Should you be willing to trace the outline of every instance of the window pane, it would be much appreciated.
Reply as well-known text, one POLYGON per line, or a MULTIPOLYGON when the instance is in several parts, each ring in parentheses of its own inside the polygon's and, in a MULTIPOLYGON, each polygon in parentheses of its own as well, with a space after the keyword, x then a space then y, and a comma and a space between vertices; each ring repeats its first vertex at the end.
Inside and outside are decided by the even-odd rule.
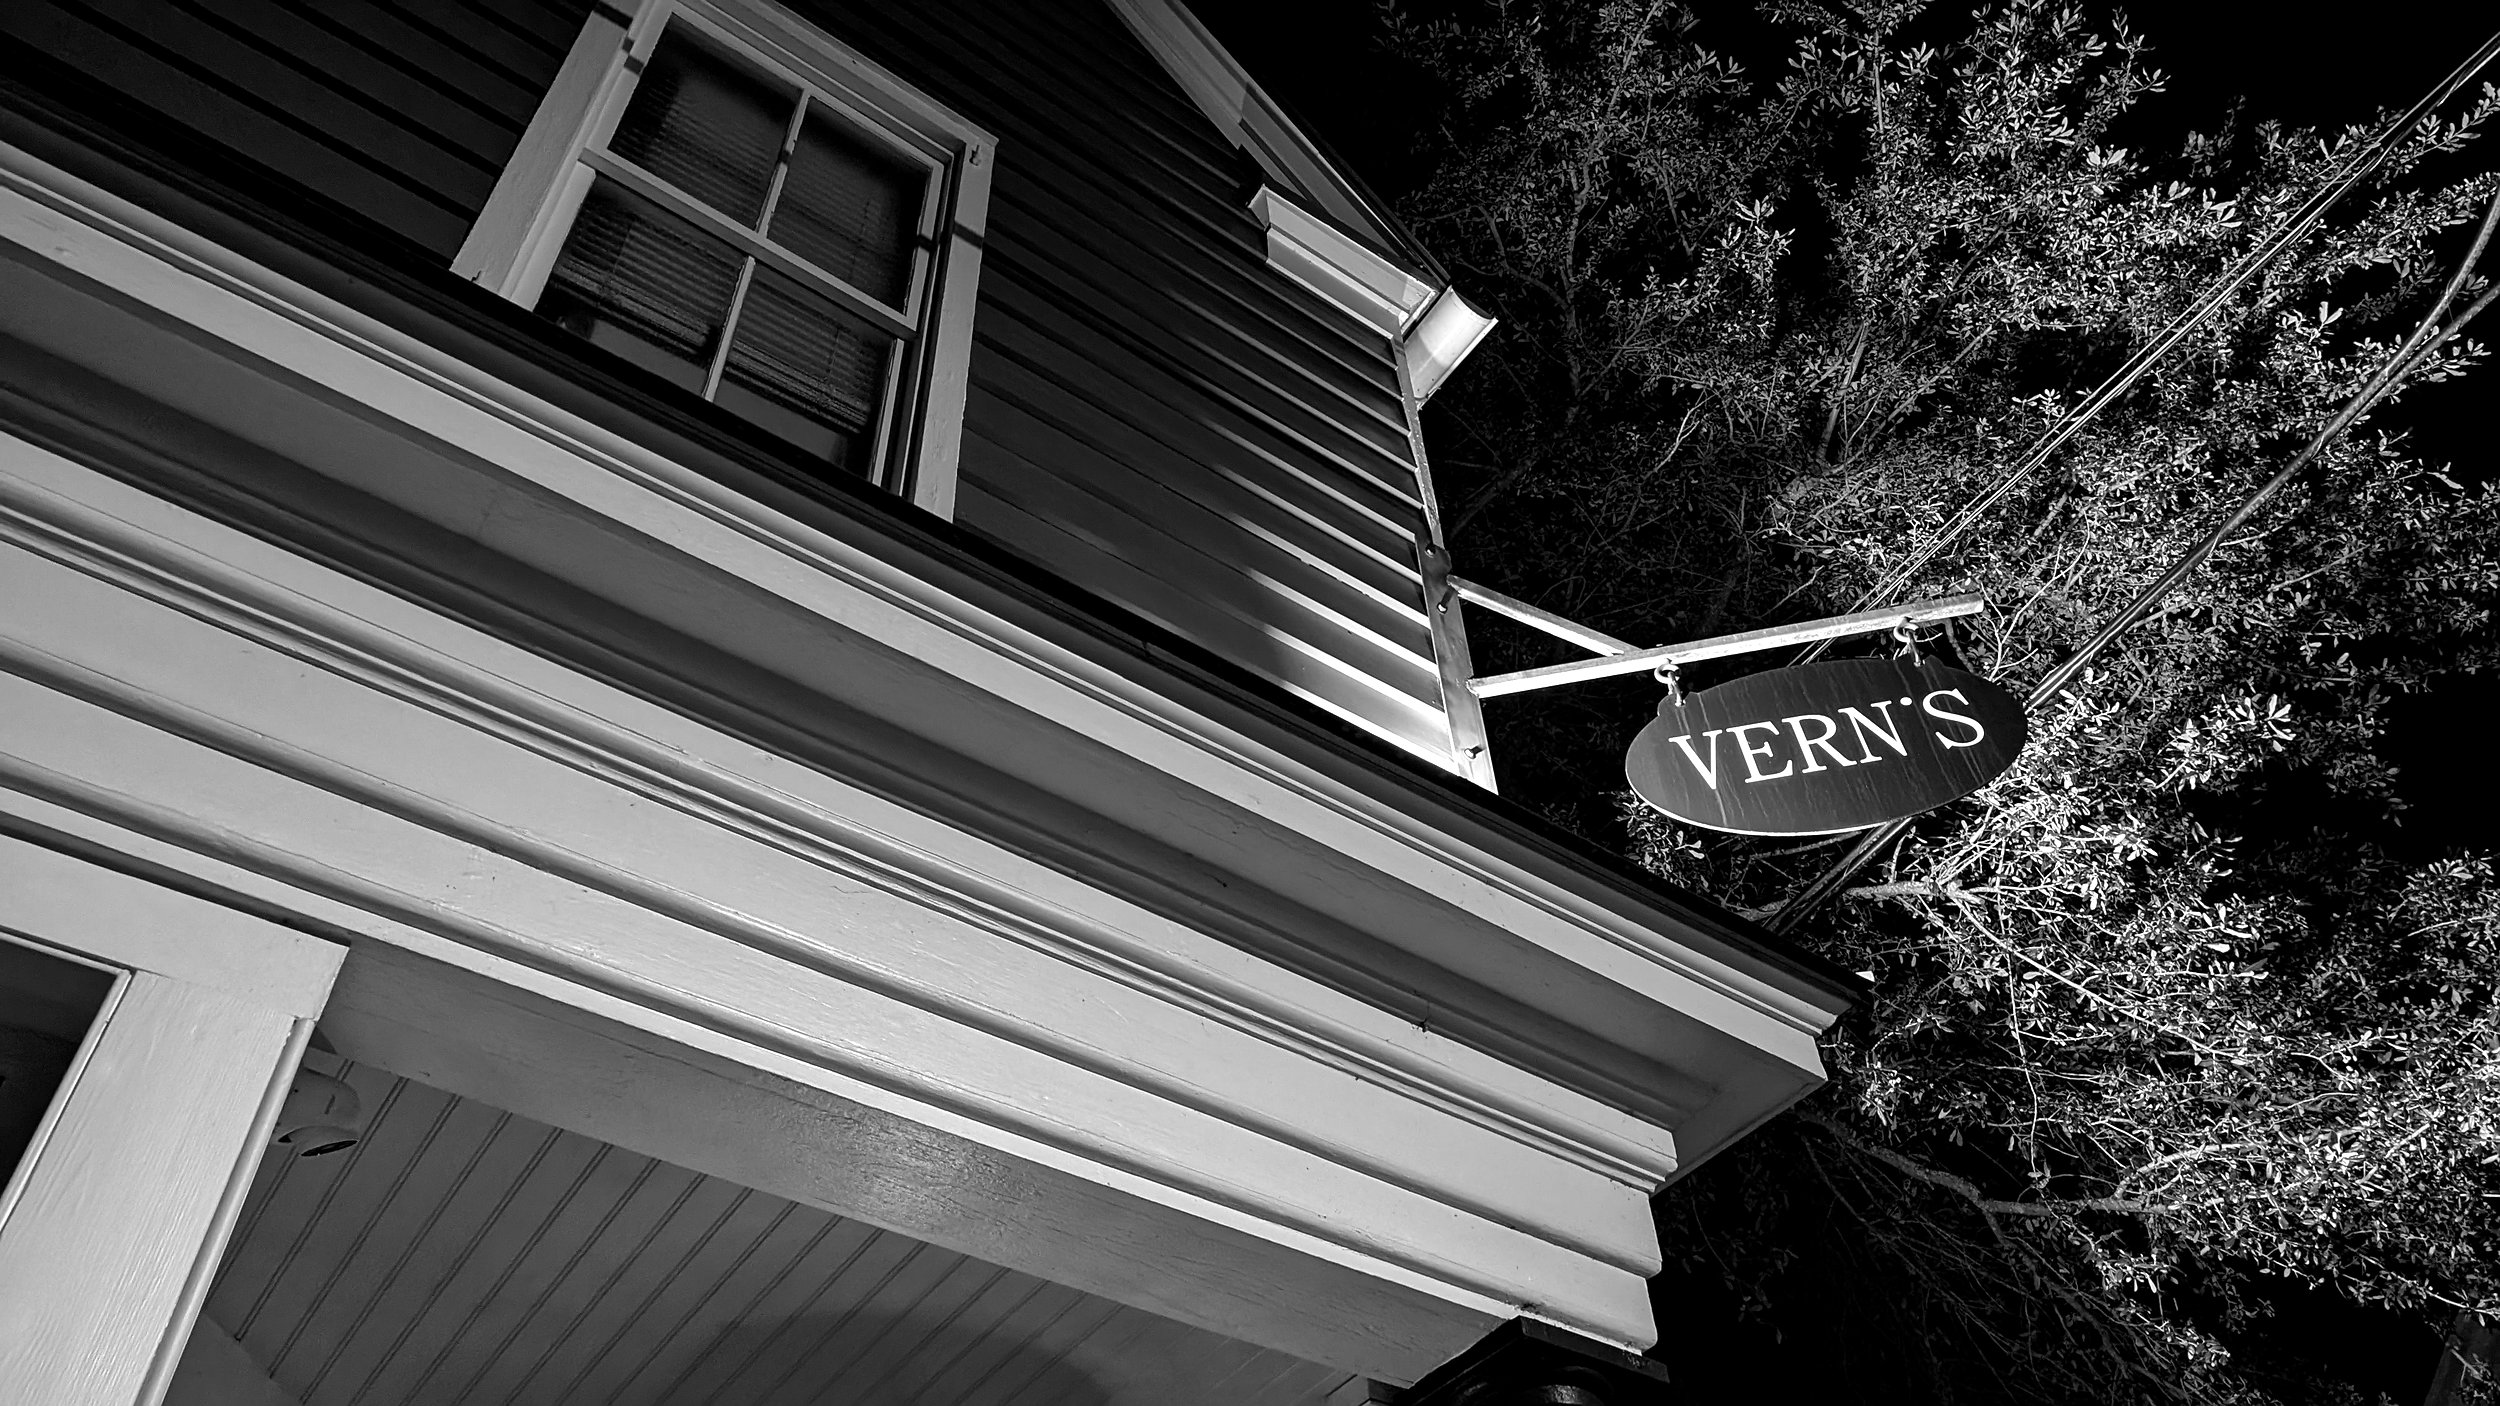
POLYGON ((775 88, 760 75, 717 54, 689 36, 682 26, 671 26, 653 52, 611 142, 610 149, 742 223, 753 226, 761 214, 796 100, 795 91, 775 88))
POLYGON ((5 1187, 55 1098, 78 1049, 113 986, 111 974, 0 939, 0 1187, 5 1187))
POLYGON ((923 172, 874 149, 835 118, 813 111, 804 124, 769 229, 773 240, 892 306, 901 307, 907 297, 912 249, 926 178, 923 172))
POLYGON ((589 191, 538 307, 561 325, 689 389, 702 392, 744 257, 690 225, 603 179, 589 191))
POLYGON ((741 312, 719 395, 720 404, 838 464, 865 472, 871 467, 864 462, 882 400, 887 357, 894 340, 851 319, 827 299, 808 292, 792 280, 759 267, 741 312))

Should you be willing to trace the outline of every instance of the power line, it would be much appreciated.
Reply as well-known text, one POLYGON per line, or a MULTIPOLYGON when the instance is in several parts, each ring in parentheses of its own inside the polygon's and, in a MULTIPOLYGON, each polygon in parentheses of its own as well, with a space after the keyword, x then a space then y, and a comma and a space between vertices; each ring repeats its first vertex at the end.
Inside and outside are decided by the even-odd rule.
MULTIPOLYGON (((2461 312, 2450 318, 2446 313, 2467 284, 2500 225, 2500 190, 2495 192, 2467 254, 2419 324, 2349 400, 2282 469, 2246 496, 2239 506, 2141 590, 2082 645, 2035 685, 2024 705, 2026 713, 2041 708, 2079 676, 2092 661, 2212 556, 2229 535, 2245 525, 2263 504, 2298 475, 2359 418, 2400 385, 2405 375, 2500 298, 2500 282, 2495 282, 2461 312)), ((1767 924, 1777 933, 1791 931, 1904 834, 1912 820, 1904 817, 1873 829, 1831 866, 1783 905, 1767 924)))
MULTIPOLYGON (((2500 55, 2500 32, 2494 35, 2320 188, 2273 234, 2242 257, 2206 295, 2179 316, 2053 426, 2022 459, 1967 504, 1923 547, 1859 598, 1850 611, 1863 610, 1898 593, 1949 545, 2145 376, 2160 359, 2220 310, 2230 297, 2317 226, 2334 204, 2388 163, 2417 126, 2469 84, 2500 55)), ((1812 660, 1829 647, 1827 642, 1810 647, 1799 659, 1812 660)))

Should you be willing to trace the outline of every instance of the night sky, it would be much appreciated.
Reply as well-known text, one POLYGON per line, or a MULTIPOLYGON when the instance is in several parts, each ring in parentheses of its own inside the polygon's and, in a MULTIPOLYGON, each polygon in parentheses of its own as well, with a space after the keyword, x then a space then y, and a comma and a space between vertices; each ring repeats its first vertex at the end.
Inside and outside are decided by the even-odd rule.
MULTIPOLYGON (((2148 145, 2219 125, 2232 102, 2244 102, 2250 119, 2335 128, 2407 108, 2474 51, 2500 20, 2490 5, 2391 4, 2327 7, 2206 0, 2174 1, 2132 14, 2133 27, 2153 42, 2153 63, 2171 76, 2166 91, 2139 108, 2136 140, 2148 145)), ((1379 9, 1359 0, 1195 0, 1193 7, 1263 84, 1379 193, 1395 201, 1427 174, 1413 153, 1437 100, 1430 84, 1381 52, 1379 9)), ((2381 753, 2401 767, 2403 792, 2413 808, 2405 828, 2419 854, 2500 850, 2500 813, 2488 801, 2500 787, 2500 765, 2488 752, 2454 746, 2454 738, 2481 736, 2500 701, 2500 684, 2461 680, 2428 697, 2402 701, 2381 753)), ((2344 1378, 2403 1400, 2420 1399, 2437 1352, 2435 1335, 2415 1321, 2288 1293, 2271 1332, 2301 1338, 2304 1352, 2334 1362, 2344 1378)), ((2416 390, 2377 423, 2407 429, 2423 453, 2470 484, 2498 477, 2483 414, 2500 368, 2455 383, 2416 390)), ((1785 47, 1755 18, 1752 5, 1703 1, 1700 40, 1767 74, 1784 61, 1785 47)), ((2487 149, 2467 153, 2468 168, 2496 160, 2487 149)), ((1414 7, 1428 14, 1450 0, 1425 0, 1414 7)))
MULTIPOLYGON (((2500 21, 2488 5, 2404 3, 2334 7, 2227 0, 2175 0, 2127 14, 2132 28, 2152 41, 2152 62, 2170 76, 2167 90, 2138 109, 2139 140, 2148 144, 2220 123, 2233 101, 2244 102, 2251 119, 2336 128, 2407 108, 2466 58, 2500 21)), ((1193 7, 1262 84, 1379 193, 1394 202, 1427 174, 1413 152, 1438 99, 1430 82, 1382 53, 1380 10, 1364 0, 1202 0, 1193 7)), ((2488 801, 2500 788, 2500 764, 2490 752, 2448 746, 2442 739, 2478 735, 2500 702, 2500 686, 2463 682, 2401 704, 2382 753, 2401 767, 2414 842, 2423 852, 2500 849, 2500 811, 2488 801)), ((2482 413, 2500 369, 2414 392, 2377 423, 2407 428, 2424 454, 2470 484, 2492 478, 2496 467, 2482 413)), ((1700 42, 1738 57, 1766 76, 1784 61, 1785 45, 1755 18, 1752 5, 1702 0, 1700 42)), ((1440 13, 1449 0, 1406 5, 1412 13, 1440 13)), ((2474 164, 2494 161, 2488 150, 2468 153, 2474 164)))

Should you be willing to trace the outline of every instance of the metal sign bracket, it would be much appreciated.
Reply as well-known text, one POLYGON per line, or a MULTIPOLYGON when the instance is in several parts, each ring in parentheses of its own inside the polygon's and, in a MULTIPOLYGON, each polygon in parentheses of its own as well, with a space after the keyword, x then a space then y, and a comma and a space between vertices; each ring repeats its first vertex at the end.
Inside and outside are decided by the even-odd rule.
POLYGON ((1718 636, 1680 644, 1643 649, 1452 574, 1445 579, 1449 594, 1444 610, 1464 599, 1592 652, 1597 658, 1467 680, 1468 691, 1481 699, 1649 671, 1673 687, 1672 672, 1682 664, 1855 635, 1893 631, 1978 613, 1986 607, 1984 596, 1974 593, 1718 636))

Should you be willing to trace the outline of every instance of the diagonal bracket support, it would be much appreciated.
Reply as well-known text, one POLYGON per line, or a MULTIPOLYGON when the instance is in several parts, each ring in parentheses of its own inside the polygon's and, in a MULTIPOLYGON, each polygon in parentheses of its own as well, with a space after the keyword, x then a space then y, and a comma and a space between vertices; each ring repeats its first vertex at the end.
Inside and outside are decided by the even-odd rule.
POLYGON ((1974 593, 1719 636, 1673 645, 1642 649, 1454 575, 1445 580, 1451 596, 1489 609, 1597 654, 1592 659, 1467 680, 1466 688, 1479 698, 1503 696, 1812 642, 1880 632, 1976 614, 1987 608, 1984 596, 1974 593))

